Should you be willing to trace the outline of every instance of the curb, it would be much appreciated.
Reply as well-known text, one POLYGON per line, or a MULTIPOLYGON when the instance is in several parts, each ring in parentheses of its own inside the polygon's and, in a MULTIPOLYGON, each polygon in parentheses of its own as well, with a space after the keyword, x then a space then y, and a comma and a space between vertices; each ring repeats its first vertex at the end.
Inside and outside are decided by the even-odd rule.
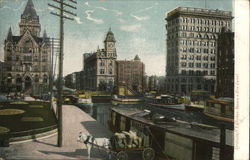
POLYGON ((10 141, 9 144, 16 144, 28 142, 35 140, 40 140, 42 139, 51 137, 57 134, 57 129, 53 129, 55 130, 48 131, 46 132, 33 135, 18 137, 10 138, 9 141, 10 141))

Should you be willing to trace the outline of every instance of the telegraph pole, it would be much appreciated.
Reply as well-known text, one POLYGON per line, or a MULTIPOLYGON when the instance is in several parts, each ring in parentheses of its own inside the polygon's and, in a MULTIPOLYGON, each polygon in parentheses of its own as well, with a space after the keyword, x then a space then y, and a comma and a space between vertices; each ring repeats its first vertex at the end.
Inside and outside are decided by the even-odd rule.
POLYGON ((51 49, 51 62, 50 77, 50 85, 49 83, 50 89, 50 97, 51 109, 53 109, 53 90, 54 74, 54 55, 55 51, 57 53, 58 51, 54 49, 58 49, 59 45, 58 47, 59 43, 59 39, 51 38, 52 39, 47 41, 49 42, 51 49))
POLYGON ((59 68, 58 87, 57 105, 58 117, 58 139, 57 143, 58 147, 62 147, 63 138, 62 135, 63 128, 62 119, 62 98, 63 80, 63 60, 64 34, 64 19, 72 20, 73 21, 74 19, 70 17, 65 15, 64 13, 66 13, 73 16, 76 16, 76 14, 64 9, 65 6, 74 9, 76 9, 76 7, 64 2, 64 1, 68 1, 76 4, 78 3, 74 0, 52 0, 57 3, 60 7, 50 4, 48 4, 49 6, 54 8, 60 11, 60 14, 53 12, 51 12, 51 14, 59 17, 60 19, 60 44, 59 63, 59 68))

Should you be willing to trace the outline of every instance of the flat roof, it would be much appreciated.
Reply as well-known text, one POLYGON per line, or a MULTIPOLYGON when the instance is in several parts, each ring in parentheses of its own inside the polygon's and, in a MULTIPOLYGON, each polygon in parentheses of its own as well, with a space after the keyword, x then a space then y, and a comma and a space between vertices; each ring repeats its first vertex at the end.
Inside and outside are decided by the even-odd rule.
MULTIPOLYGON (((171 133, 175 133, 176 134, 194 139, 199 139, 207 141, 218 144, 220 143, 220 129, 215 126, 213 126, 197 122, 192 123, 184 121, 170 122, 159 123, 155 123, 152 121, 143 117, 144 110, 140 110, 135 108, 129 108, 126 107, 122 108, 112 108, 112 110, 124 116, 126 116, 140 122, 147 124, 151 126, 158 127, 171 133)), ((233 130, 226 129, 226 145, 230 146, 234 146, 233 143, 233 137, 234 135, 233 130)))
POLYGON ((200 8, 184 7, 178 7, 170 11, 165 14, 167 18, 168 20, 168 18, 174 16, 172 15, 181 14, 186 14, 191 15, 195 16, 193 15, 204 16, 209 16, 225 18, 233 18, 232 16, 232 12, 230 11, 226 11, 215 9, 208 9, 200 8))

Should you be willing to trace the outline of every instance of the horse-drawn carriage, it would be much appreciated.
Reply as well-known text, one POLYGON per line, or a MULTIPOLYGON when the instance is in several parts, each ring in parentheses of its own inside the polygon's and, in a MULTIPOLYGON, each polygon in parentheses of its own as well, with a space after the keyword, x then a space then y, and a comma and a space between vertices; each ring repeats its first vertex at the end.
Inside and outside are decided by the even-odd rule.
POLYGON ((117 160, 127 160, 128 158, 128 152, 142 152, 142 156, 143 160, 153 160, 155 157, 155 151, 151 148, 150 147, 143 144, 143 139, 135 134, 137 133, 131 131, 127 132, 123 131, 122 133, 115 133, 110 139, 111 149, 114 153, 115 151, 115 156, 117 160))
POLYGON ((131 152, 141 152, 142 154, 142 159, 145 160, 153 160, 155 157, 155 153, 154 148, 148 147, 152 145, 145 145, 142 138, 136 135, 136 132, 132 132, 132 131, 127 132, 123 131, 122 133, 116 133, 108 140, 106 139, 102 142, 101 143, 93 137, 91 136, 87 136, 81 133, 80 133, 79 137, 80 141, 85 143, 89 151, 92 146, 95 146, 99 148, 97 149, 103 149, 106 151, 108 160, 109 159, 122 160, 128 160, 128 153, 131 152))

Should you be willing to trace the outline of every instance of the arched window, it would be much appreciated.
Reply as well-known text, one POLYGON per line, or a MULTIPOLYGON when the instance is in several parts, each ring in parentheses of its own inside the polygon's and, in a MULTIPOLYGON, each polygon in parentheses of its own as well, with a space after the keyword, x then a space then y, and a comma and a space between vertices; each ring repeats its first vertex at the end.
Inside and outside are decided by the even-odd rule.
POLYGON ((39 81, 39 76, 37 75, 35 75, 35 80, 34 80, 37 84, 39 81))
POLYGON ((16 79, 16 83, 22 83, 22 79, 20 75, 18 73, 16 77, 18 77, 16 79))
POLYGON ((43 83, 47 83, 48 82, 48 78, 47 75, 44 75, 43 78, 43 83))
POLYGON ((7 83, 11 83, 12 81, 12 75, 9 73, 7 76, 7 83))

